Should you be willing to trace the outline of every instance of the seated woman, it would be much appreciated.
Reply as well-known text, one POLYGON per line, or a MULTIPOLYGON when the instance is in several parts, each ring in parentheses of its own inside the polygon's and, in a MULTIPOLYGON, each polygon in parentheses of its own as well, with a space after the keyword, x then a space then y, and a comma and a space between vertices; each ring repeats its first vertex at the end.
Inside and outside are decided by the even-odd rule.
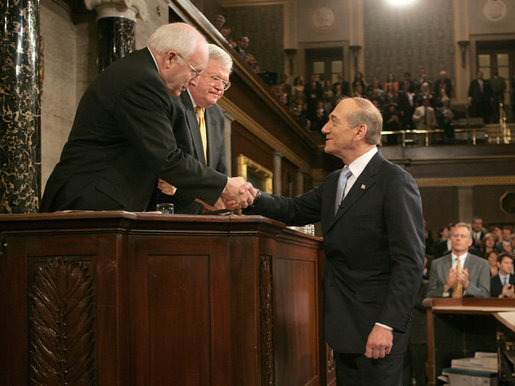
POLYGON ((491 252, 496 250, 495 246, 496 244, 496 240, 495 236, 491 233, 486 233, 483 238, 482 241, 481 256, 485 258, 487 258, 487 254, 491 252))
POLYGON ((486 257, 488 261, 490 272, 490 277, 492 277, 498 274, 498 267, 497 263, 498 255, 497 251, 493 251, 495 250, 489 252, 486 256, 486 257))

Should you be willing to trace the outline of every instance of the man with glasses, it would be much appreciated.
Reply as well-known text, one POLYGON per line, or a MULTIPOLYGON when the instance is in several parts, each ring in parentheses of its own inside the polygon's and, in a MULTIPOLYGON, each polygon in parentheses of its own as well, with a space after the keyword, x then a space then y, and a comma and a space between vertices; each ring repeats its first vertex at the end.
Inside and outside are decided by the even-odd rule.
POLYGON ((220 198, 239 207, 246 207, 252 200, 250 194, 240 189, 245 181, 240 177, 230 178, 200 162, 180 149, 172 130, 172 122, 179 113, 171 100, 170 95, 178 96, 189 87, 196 84, 208 61, 207 41, 196 29, 184 23, 173 23, 159 27, 150 37, 148 47, 134 52, 112 64, 89 85, 80 102, 71 132, 60 159, 47 183, 40 210, 44 212, 70 209, 87 210, 115 210, 142 211, 147 208, 159 178, 181 189, 183 195, 214 205, 220 198))
MULTIPOLYGON (((224 114, 217 102, 231 85, 229 79, 233 62, 229 54, 216 45, 208 44, 209 61, 206 68, 197 81, 178 97, 172 97, 172 102, 180 112, 172 127, 179 148, 185 153, 189 154, 204 164, 223 174, 227 174, 227 165, 225 151, 225 134, 224 130, 225 122, 224 114)), ((158 193, 157 202, 173 202, 175 207, 175 213, 197 214, 203 210, 201 205, 184 197, 180 188, 176 193, 175 189, 163 181, 159 184, 165 193, 175 193, 172 195, 158 193)))
POLYGON ((472 244, 472 229, 470 225, 466 223, 457 223, 452 230, 450 238, 451 242, 451 253, 433 261, 431 266, 428 289, 426 297, 461 297, 465 296, 476 297, 489 297, 490 289, 490 271, 487 261, 473 254, 469 253, 469 248, 472 244))

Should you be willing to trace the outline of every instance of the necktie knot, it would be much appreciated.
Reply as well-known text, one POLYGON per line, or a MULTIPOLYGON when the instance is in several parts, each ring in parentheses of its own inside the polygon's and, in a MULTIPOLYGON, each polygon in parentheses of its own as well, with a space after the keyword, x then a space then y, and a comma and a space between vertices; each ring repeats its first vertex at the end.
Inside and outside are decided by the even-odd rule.
POLYGON ((196 105, 195 109, 197 116, 202 116, 203 118, 204 114, 204 108, 197 106, 196 105))

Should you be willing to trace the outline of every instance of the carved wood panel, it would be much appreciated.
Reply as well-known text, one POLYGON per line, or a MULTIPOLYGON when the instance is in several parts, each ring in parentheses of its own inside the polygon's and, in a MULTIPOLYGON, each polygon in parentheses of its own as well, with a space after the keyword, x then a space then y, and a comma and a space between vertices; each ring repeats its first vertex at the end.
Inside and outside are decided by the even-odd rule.
POLYGON ((272 256, 260 256, 260 265, 259 278, 260 284, 259 288, 260 294, 260 335, 261 357, 262 385, 275 385, 274 374, 274 359, 273 308, 273 291, 272 260, 272 256))
POLYGON ((80 385, 97 385, 95 337, 95 305, 93 263, 90 258, 82 257, 56 256, 55 258, 33 259, 29 267, 31 278, 29 289, 29 361, 30 383, 36 385, 63 385, 67 384, 80 385))

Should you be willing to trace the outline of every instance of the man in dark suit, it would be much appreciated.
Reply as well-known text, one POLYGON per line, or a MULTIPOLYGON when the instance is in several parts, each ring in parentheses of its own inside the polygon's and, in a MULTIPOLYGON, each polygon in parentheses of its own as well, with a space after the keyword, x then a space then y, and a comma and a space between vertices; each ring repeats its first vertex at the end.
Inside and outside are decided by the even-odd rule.
POLYGON ((482 242, 484 235, 485 237, 486 232, 483 227, 483 221, 481 217, 475 216, 474 218, 473 216, 471 227, 472 225, 472 234, 473 242, 472 246, 479 251, 482 247, 482 242))
MULTIPOLYGON (((230 86, 229 78, 233 63, 231 57, 221 48, 212 44, 208 45, 209 58, 208 65, 196 84, 191 86, 178 97, 172 97, 172 101, 180 112, 172 127, 178 146, 183 152, 192 156, 204 165, 208 166, 221 173, 227 175, 227 166, 225 150, 225 118, 222 110, 217 102, 230 86), (205 134, 202 134, 201 124, 199 115, 203 117, 204 121, 205 134)), ((202 205, 185 197, 180 189, 176 192, 168 187, 167 193, 175 193, 171 195, 158 193, 157 202, 173 202, 177 213, 199 214, 202 210, 202 205)), ((164 188, 162 181, 159 185, 164 188)))
POLYGON ((475 117, 482 117, 485 124, 490 123, 490 110, 492 99, 492 90, 488 80, 483 79, 483 72, 478 71, 476 79, 471 81, 468 91, 468 99, 471 104, 469 110, 470 116, 475 117))
POLYGON ((472 244, 472 231, 470 225, 466 223, 458 223, 451 229, 451 254, 446 255, 434 260, 431 265, 427 297, 460 297, 464 296, 475 297, 489 297, 490 272, 488 262, 484 259, 469 253, 469 248, 472 244), (459 291, 455 290, 458 287, 462 289, 459 291))
POLYGON ((424 230, 420 195, 414 180, 406 171, 384 159, 375 146, 380 143, 382 120, 379 110, 368 100, 361 98, 348 98, 341 101, 333 111, 322 131, 326 138, 325 151, 342 159, 346 165, 344 169, 331 173, 319 187, 296 198, 279 197, 263 193, 253 188, 249 190, 255 198, 253 207, 246 212, 263 214, 291 225, 301 225, 321 221, 326 259, 324 269, 324 327, 326 340, 335 353, 337 385, 399 385, 401 381, 403 357, 407 347, 410 316, 422 277, 424 257, 424 230))
POLYGON ((172 23, 158 28, 149 39, 149 47, 130 54, 111 65, 92 82, 84 94, 79 105, 68 141, 65 145, 59 162, 48 180, 40 208, 43 212, 70 209, 93 210, 106 210, 113 209, 135 211, 146 210, 159 177, 179 188, 192 199, 197 198, 212 206, 221 197, 226 200, 233 200, 242 207, 250 197, 248 193, 241 194, 239 190, 244 181, 239 177, 228 179, 225 175, 205 166, 179 149, 171 129, 171 118, 176 114, 169 95, 178 95, 190 85, 195 83, 207 64, 208 54, 206 41, 198 31, 185 23, 172 23))
POLYGON ((447 73, 445 70, 441 70, 443 71, 440 71, 440 78, 436 80, 433 86, 433 92, 437 99, 441 99, 444 95, 448 97, 450 99, 452 95, 452 84, 451 80, 447 77, 447 73))
POLYGON ((512 273, 513 271, 513 257, 506 253, 502 253, 498 255, 497 261, 497 265, 499 269, 498 274, 491 278, 490 287, 490 297, 509 298, 515 298, 515 277, 512 273))

